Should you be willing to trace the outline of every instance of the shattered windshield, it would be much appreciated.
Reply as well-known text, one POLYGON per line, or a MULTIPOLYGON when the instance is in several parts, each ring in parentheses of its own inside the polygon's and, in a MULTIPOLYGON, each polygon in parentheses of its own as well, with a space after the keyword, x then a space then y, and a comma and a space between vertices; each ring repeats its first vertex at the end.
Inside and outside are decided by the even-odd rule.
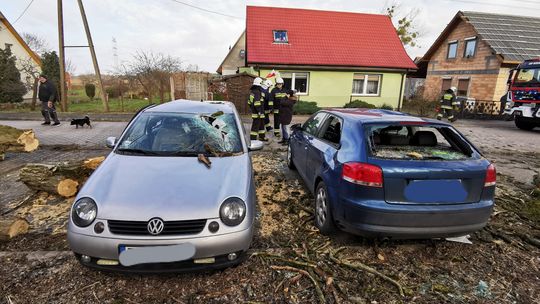
POLYGON ((408 125, 387 125, 369 125, 367 129, 371 154, 375 157, 387 159, 433 160, 464 160, 470 158, 472 154, 472 149, 468 143, 463 140, 452 130, 448 127, 440 126, 408 125))
POLYGON ((152 112, 144 113, 135 120, 121 140, 116 151, 120 153, 131 153, 145 155, 162 155, 195 156, 202 154, 212 156, 229 156, 233 154, 242 152, 242 146, 234 114, 219 112, 207 114, 179 113, 164 113, 152 112))

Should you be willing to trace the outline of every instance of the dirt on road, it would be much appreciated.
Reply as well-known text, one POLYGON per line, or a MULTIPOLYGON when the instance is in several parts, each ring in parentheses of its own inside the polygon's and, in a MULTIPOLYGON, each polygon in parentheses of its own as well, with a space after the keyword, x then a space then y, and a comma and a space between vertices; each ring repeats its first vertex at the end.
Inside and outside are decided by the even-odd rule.
MULTIPOLYGON (((343 233, 330 237, 322 236, 313 225, 312 204, 313 199, 301 183, 297 174, 286 167, 283 151, 258 153, 253 156, 258 201, 257 232, 247 261, 236 267, 208 273, 165 275, 130 275, 100 272, 81 266, 69 251, 65 238, 65 222, 70 202, 49 195, 37 193, 25 206, 14 211, 27 217, 37 210, 53 210, 50 217, 30 218, 30 233, 0 244, 0 302, 14 303, 301 303, 540 303, 540 249, 533 241, 540 239, 540 223, 534 212, 532 184, 522 184, 500 171, 496 195, 497 205, 488 226, 470 237, 473 245, 441 240, 403 241, 365 239, 343 233)), ((519 159, 525 161, 530 168, 540 168, 539 155, 520 154, 519 159)), ((485 153, 489 158, 496 154, 485 153)))

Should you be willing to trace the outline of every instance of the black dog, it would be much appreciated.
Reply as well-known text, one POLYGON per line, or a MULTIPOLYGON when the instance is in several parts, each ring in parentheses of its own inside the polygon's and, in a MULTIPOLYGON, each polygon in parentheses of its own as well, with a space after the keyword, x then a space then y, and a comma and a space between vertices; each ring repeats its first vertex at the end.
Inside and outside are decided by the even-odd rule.
POLYGON ((79 119, 72 119, 70 125, 76 125, 76 129, 79 126, 83 127, 85 123, 86 124, 91 128, 92 128, 90 120, 91 119, 87 116, 83 117, 85 118, 79 119))

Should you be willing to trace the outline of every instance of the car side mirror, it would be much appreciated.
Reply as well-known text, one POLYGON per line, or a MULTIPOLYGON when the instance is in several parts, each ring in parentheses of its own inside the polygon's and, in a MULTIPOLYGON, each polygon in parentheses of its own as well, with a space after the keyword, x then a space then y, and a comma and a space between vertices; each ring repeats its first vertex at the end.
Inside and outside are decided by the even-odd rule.
POLYGON ((255 151, 262 150, 264 146, 264 143, 262 141, 256 140, 252 140, 250 144, 249 149, 250 153, 251 151, 255 151))
POLYGON ((302 130, 302 124, 298 123, 296 124, 291 125, 291 130, 295 131, 300 130, 302 130))
POLYGON ((106 140, 106 147, 110 148, 114 148, 117 142, 117 138, 115 137, 108 137, 106 140))

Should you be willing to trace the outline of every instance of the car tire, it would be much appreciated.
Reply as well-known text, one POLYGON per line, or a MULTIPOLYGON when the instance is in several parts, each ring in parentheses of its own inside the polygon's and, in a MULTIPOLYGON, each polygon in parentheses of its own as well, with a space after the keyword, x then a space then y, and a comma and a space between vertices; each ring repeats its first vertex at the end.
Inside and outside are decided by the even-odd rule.
POLYGON ((292 152, 290 144, 290 141, 289 144, 287 146, 287 153, 286 157, 287 165, 291 170, 296 170, 296 168, 293 162, 292 157, 292 152))
POLYGON ((535 124, 525 121, 521 118, 518 116, 519 117, 515 117, 515 123, 516 127, 522 130, 526 130, 529 131, 535 128, 535 124))
POLYGON ((335 233, 337 229, 335 225, 332 213, 327 189, 325 183, 321 181, 316 187, 315 196, 315 225, 323 235, 331 235, 335 233))

